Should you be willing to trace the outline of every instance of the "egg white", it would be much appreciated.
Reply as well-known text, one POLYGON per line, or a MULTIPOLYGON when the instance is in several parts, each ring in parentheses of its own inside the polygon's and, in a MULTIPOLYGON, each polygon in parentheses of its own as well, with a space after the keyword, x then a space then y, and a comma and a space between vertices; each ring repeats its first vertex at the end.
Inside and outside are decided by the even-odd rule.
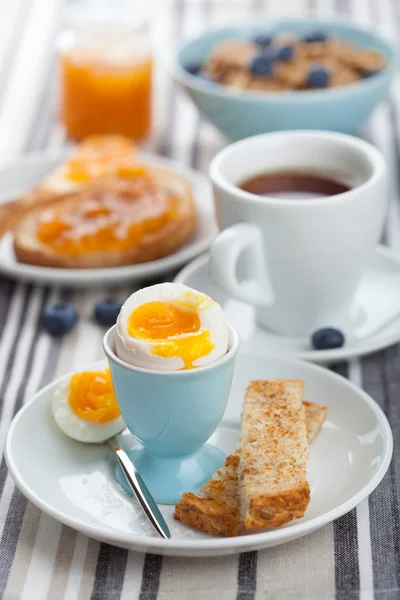
POLYGON ((116 353, 119 358, 130 365, 152 370, 158 370, 173 371, 181 369, 184 365, 182 358, 176 357, 163 358, 152 353, 153 348, 161 343, 168 344, 168 340, 174 341, 178 338, 191 337, 194 333, 180 334, 164 340, 146 340, 134 338, 128 333, 128 321, 131 314, 137 307, 149 302, 159 301, 168 303, 183 302, 196 310, 200 321, 200 330, 209 332, 210 340, 214 347, 208 354, 197 359, 193 363, 194 368, 211 364, 226 354, 228 347, 228 328, 222 308, 208 296, 180 283, 162 283, 144 288, 132 294, 125 302, 121 309, 117 322, 116 353))
POLYGON ((52 414, 57 425, 66 435, 78 441, 89 443, 101 443, 112 437, 120 432, 125 428, 125 424, 121 416, 104 423, 98 423, 81 419, 74 412, 69 404, 68 399, 70 388, 70 380, 68 379, 65 383, 60 385, 56 390, 53 397, 52 410, 52 414))

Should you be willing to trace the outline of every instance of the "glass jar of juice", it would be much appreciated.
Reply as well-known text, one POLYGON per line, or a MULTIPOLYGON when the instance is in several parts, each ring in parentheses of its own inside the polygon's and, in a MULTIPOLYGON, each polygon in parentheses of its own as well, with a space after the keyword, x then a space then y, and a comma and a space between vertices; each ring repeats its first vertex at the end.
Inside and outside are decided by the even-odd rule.
POLYGON ((60 35, 58 44, 60 79, 60 116, 69 137, 78 140, 92 134, 120 134, 139 140, 148 137, 151 127, 152 79, 152 62, 150 46, 149 25, 145 18, 138 18, 134 11, 134 7, 129 11, 118 6, 113 2, 108 6, 87 1, 70 13, 67 26, 60 35))

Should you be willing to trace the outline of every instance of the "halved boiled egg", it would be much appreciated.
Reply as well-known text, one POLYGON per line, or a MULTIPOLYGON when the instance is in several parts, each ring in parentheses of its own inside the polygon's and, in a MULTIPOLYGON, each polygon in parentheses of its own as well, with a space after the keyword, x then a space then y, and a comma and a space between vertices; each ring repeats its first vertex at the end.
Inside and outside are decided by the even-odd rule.
POLYGON ((131 365, 152 370, 179 370, 200 367, 214 362, 226 354, 228 347, 228 327, 221 307, 208 296, 179 283, 163 283, 139 290, 130 296, 122 307, 117 321, 116 352, 119 358, 131 365))
POLYGON ((93 443, 100 443, 115 435, 124 429, 125 425, 120 413, 113 387, 109 368, 99 371, 91 371, 76 373, 63 385, 57 388, 53 398, 52 413, 55 421, 62 431, 70 437, 79 441, 93 443))

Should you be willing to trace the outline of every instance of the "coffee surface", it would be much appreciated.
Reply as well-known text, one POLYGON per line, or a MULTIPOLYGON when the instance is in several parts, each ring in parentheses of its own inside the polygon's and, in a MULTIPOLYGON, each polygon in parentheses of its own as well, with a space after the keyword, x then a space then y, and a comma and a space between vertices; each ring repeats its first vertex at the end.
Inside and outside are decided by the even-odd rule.
POLYGON ((262 196, 286 199, 308 199, 332 196, 349 191, 352 188, 338 177, 316 172, 318 171, 281 171, 266 172, 250 178, 240 183, 238 187, 245 191, 262 196))

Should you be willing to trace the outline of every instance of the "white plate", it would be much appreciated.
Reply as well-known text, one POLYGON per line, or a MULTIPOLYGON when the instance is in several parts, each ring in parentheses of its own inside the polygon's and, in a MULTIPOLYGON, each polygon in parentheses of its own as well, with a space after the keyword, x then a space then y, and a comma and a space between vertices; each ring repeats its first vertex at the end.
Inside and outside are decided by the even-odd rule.
POLYGON ((352 311, 353 315, 354 327, 352 331, 345 331, 346 343, 342 348, 327 350, 316 350, 312 348, 310 339, 280 335, 256 325, 253 307, 249 305, 231 298, 212 281, 209 275, 207 255, 199 257, 182 269, 175 280, 206 293, 221 305, 229 322, 236 328, 241 338, 241 349, 268 352, 275 355, 289 355, 323 364, 327 364, 374 352, 396 343, 400 340, 400 261, 393 251, 382 246, 378 246, 372 256, 361 284, 355 298, 352 311))
MULTIPOLYGON (((172 518, 173 507, 161 506, 171 530, 172 540, 164 540, 153 535, 133 500, 113 481, 114 458, 106 446, 90 446, 73 441, 60 432, 51 418, 51 403, 53 391, 60 381, 52 383, 37 394, 16 416, 9 430, 6 446, 6 461, 12 477, 19 488, 35 505, 63 523, 91 537, 122 547, 139 551, 181 556, 203 556, 222 555, 271 547, 297 538, 313 531, 349 511, 374 490, 386 472, 392 455, 392 434, 386 418, 376 403, 364 392, 345 379, 321 367, 294 359, 272 358, 262 354, 239 353, 230 400, 223 421, 211 440, 226 453, 233 452, 239 438, 240 416, 244 390, 250 380, 257 378, 297 378, 306 381, 306 399, 330 406, 329 415, 321 433, 311 446, 311 454, 308 464, 308 474, 311 490, 311 501, 304 518, 276 529, 227 539, 209 536, 187 528, 172 518)), ((123 446, 128 449, 133 438, 128 434, 121 437, 123 446)))
MULTIPOLYGON (((193 240, 169 256, 151 262, 120 267, 97 269, 63 269, 37 266, 20 263, 16 260, 12 245, 12 234, 8 233, 0 242, 0 273, 19 280, 35 282, 37 284, 52 284, 62 286, 85 287, 113 284, 120 284, 163 274, 182 265, 208 249, 217 231, 210 185, 207 178, 195 170, 185 167, 174 161, 146 153, 140 153, 146 163, 176 171, 188 180, 192 186, 199 220, 197 231, 193 240)), ((53 154, 41 153, 34 154, 0 170, 0 202, 14 198, 37 183, 48 173, 53 170, 66 155, 66 152, 53 154)))

